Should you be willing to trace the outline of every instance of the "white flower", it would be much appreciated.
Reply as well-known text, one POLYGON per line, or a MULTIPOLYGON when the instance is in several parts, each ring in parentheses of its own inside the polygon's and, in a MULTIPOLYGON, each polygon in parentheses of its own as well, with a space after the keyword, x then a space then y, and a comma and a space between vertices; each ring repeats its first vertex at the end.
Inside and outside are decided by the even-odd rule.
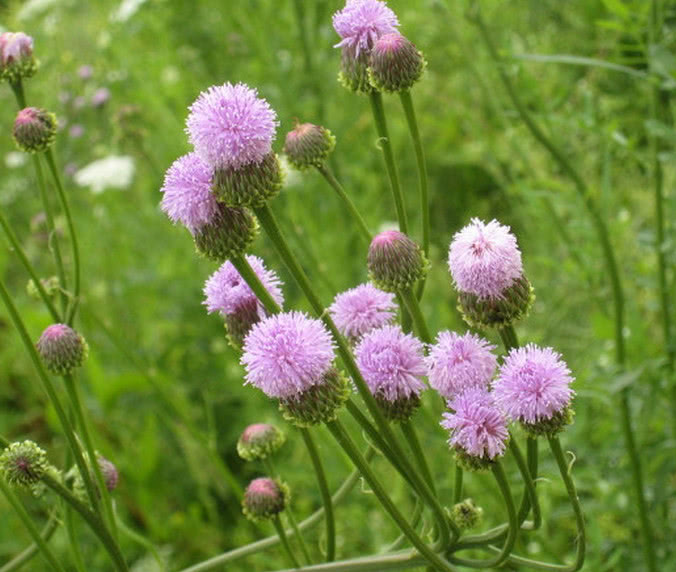
POLYGON ((133 158, 129 156, 118 156, 112 155, 90 163, 75 173, 74 178, 75 182, 80 186, 88 186, 94 194, 98 194, 109 188, 125 189, 130 186, 135 172, 135 167, 133 158))

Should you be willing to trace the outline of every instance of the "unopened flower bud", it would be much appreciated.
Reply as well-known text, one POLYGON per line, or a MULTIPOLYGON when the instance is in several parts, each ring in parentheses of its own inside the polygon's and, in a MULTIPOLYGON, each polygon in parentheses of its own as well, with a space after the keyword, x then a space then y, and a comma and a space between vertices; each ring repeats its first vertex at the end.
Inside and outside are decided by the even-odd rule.
POLYGON ((463 501, 454 505, 451 512, 451 518, 460 530, 467 530, 475 527, 480 521, 483 513, 483 509, 476 506, 471 498, 468 498, 463 501))
POLYGON ((281 190, 283 183, 283 177, 278 157, 274 152, 270 152, 259 162, 252 162, 241 166, 217 167, 214 172, 213 179, 213 191, 218 200, 229 206, 236 207, 259 207, 264 205, 281 190))
POLYGON ((327 128, 309 123, 297 124, 294 129, 287 134, 283 150, 287 157, 290 164, 295 168, 301 170, 305 170, 313 166, 319 168, 323 166, 331 153, 335 146, 335 138, 327 128))
POLYGON ((343 46, 341 54, 341 69, 338 75, 338 80, 340 84, 347 89, 356 93, 361 93, 368 94, 375 90, 369 79, 368 66, 368 54, 363 51, 357 54, 354 47, 350 46, 343 46))
POLYGON ((105 486, 108 491, 111 492, 117 487, 119 480, 119 473, 116 466, 109 460, 99 455, 97 459, 102 475, 105 486))
POLYGON ((236 207, 228 207, 219 202, 215 211, 209 222, 198 228, 194 233, 194 239, 197 250, 208 258, 218 261, 223 261, 233 256, 243 254, 253 241, 258 232, 258 225, 256 220, 247 209, 236 207))
POLYGON ((0 80, 6 80, 12 83, 16 83, 22 79, 31 77, 37 70, 37 63, 33 54, 33 39, 29 36, 21 32, 14 33, 10 32, 6 32, 0 35, 0 80))
POLYGON ((0 455, 0 476, 6 480, 9 484, 24 487, 30 487, 38 483, 49 467, 46 452, 32 441, 27 440, 22 442, 16 442, 9 445, 0 455))
POLYGON ((25 152, 42 152, 48 149, 53 143, 55 139, 57 127, 56 116, 52 113, 45 110, 32 107, 28 107, 19 111, 16 117, 13 128, 13 137, 18 147, 25 152))
POLYGON ((68 375, 77 367, 81 366, 87 358, 88 347, 84 338, 69 326, 64 324, 54 324, 47 327, 43 332, 36 345, 37 350, 45 366, 51 373, 59 375, 68 375))
POLYGON ((240 457, 248 461, 261 460, 266 458, 279 450, 286 440, 284 433, 274 425, 261 423, 250 425, 244 430, 239 439, 237 445, 237 450, 240 457))
POLYGON ((371 281, 379 288, 385 291, 394 293, 409 289, 426 274, 428 264, 419 246, 405 234, 395 230, 381 232, 374 237, 368 250, 367 264, 371 281))
MULTIPOLYGON (((40 279, 40 282, 48 297, 52 298, 59 290, 59 280, 57 276, 52 276, 45 279, 40 279)), ((37 300, 40 300, 40 293, 34 281, 30 279, 27 284, 26 289, 29 296, 37 300)))
POLYGON ((281 482, 267 477, 263 477, 252 480, 246 490, 242 502, 243 513, 251 521, 257 522, 271 519, 283 511, 288 503, 289 497, 289 490, 287 486, 281 482))
POLYGON ((421 78, 425 65, 425 61, 420 51, 405 37, 397 33, 391 33, 382 36, 377 40, 370 54, 369 63, 369 78, 371 83, 376 89, 388 92, 398 92, 408 90, 421 78))

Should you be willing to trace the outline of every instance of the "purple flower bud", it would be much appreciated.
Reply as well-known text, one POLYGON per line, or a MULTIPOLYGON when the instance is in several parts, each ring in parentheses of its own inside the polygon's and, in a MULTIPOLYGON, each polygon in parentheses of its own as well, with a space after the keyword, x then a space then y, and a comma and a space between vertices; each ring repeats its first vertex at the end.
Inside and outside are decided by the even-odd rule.
POLYGON ((275 517, 284 510, 288 503, 289 499, 289 491, 287 486, 279 481, 266 477, 262 477, 253 480, 248 486, 244 494, 242 505, 244 515, 250 520, 256 522, 268 520, 275 517))
POLYGON ((574 380, 570 371, 560 355, 551 348, 540 348, 532 343, 524 347, 513 349, 508 355, 500 368, 499 375, 494 384, 493 394, 497 403, 510 418, 520 421, 526 430, 534 435, 552 435, 562 430, 571 420, 570 403, 575 393, 569 386, 574 380))
POLYGON ((14 139, 18 147, 23 151, 32 153, 45 151, 52 145, 56 137, 57 125, 56 118, 54 114, 45 110, 32 107, 28 107, 19 111, 16 117, 13 128, 13 133, 14 139))
POLYGON ((389 92, 399 92, 408 90, 421 78, 425 65, 425 61, 420 51, 405 37, 396 32, 381 36, 376 42, 370 54, 369 61, 369 75, 372 85, 378 90, 389 92))
POLYGON ((424 276, 427 270, 427 262, 419 246, 406 235, 396 230, 388 230, 380 233, 373 238, 368 251, 367 264, 370 278, 377 287, 385 291, 394 293, 412 288, 418 280, 424 276))
POLYGON ((396 306, 393 294, 379 290, 370 283, 366 283, 338 294, 329 309, 336 326, 342 335, 354 342, 373 329, 380 327, 392 322, 396 316, 396 306))
POLYGON ((98 455, 97 459, 102 475, 105 486, 108 491, 111 492, 117 487, 119 480, 119 474, 116 466, 110 461, 102 456, 98 455))
POLYGON ((87 358, 88 350, 87 344, 83 337, 69 326, 57 323, 49 326, 44 330, 37 343, 36 348, 46 368, 51 372, 58 375, 68 375, 77 367, 81 366, 87 358))
POLYGON ((283 432, 273 425, 263 423, 251 424, 244 430, 239 439, 237 445, 237 450, 240 457, 248 461, 260 460, 264 459, 273 454, 284 444, 286 437, 283 432))
POLYGON ((8 81, 14 83, 22 79, 31 77, 37 70, 37 64, 33 55, 33 38, 21 32, 14 33, 10 32, 0 33, 0 80, 6 79, 8 81))
POLYGON ((335 138, 327 128, 309 123, 297 124, 294 129, 287 134, 283 150, 292 166, 300 170, 304 170, 313 166, 318 168, 323 167, 335 146, 335 138))
POLYGON ((11 443, 0 455, 0 478, 4 478, 9 484, 22 487, 30 487, 38 482, 47 471, 49 467, 46 452, 35 444, 33 441, 25 440, 27 441, 11 443))

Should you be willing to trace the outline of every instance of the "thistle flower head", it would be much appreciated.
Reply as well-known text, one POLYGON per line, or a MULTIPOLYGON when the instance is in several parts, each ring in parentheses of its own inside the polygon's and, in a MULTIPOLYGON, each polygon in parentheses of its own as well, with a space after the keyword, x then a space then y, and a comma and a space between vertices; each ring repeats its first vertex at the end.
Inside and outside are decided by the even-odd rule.
POLYGON ((454 332, 445 331, 438 334, 436 342, 431 348, 429 354, 426 359, 428 379, 431 387, 435 388, 445 399, 450 399, 470 388, 479 388, 488 389, 497 365, 497 358, 492 352, 496 347, 477 335, 469 332, 463 335, 459 335, 454 332))
POLYGON ((327 330, 319 320, 310 318, 304 313, 295 311, 271 316, 254 325, 245 339, 241 362, 246 368, 246 382, 260 389, 268 396, 278 398, 291 398, 321 383, 324 375, 330 370, 334 355, 334 344, 327 330))
POLYGON ((509 228, 494 220, 487 224, 475 217, 471 223, 455 234, 450 246, 448 261, 450 271, 458 291, 472 294, 481 299, 490 298, 501 298, 504 291, 522 276, 523 271, 520 251, 516 239, 509 228))
POLYGON ((420 79, 426 64, 422 54, 413 43, 399 33, 395 32, 383 35, 376 42, 369 56, 369 71, 371 84, 377 89, 389 92, 398 92, 408 90, 420 79))
POLYGON ((271 151, 271 146, 278 123, 276 114, 265 99, 258 97, 257 91, 241 83, 236 84, 226 83, 219 86, 213 86, 201 94, 190 107, 186 130, 197 154, 212 167, 223 169, 238 169, 250 163, 260 163, 271 151))
POLYGON ((560 355, 551 348, 541 348, 533 344, 529 344, 525 347, 514 349, 509 353, 501 367, 493 389, 493 393, 496 401, 509 417, 530 425, 549 420, 564 414, 570 403, 574 393, 569 385, 574 381, 570 371, 560 355))
POLYGON ((399 325, 387 325, 380 328, 375 329, 366 334, 356 348, 355 353, 357 364, 369 388, 373 394, 391 402, 412 397, 417 397, 425 387, 421 380, 426 373, 423 344, 416 338, 410 334, 404 333, 399 325))
POLYGON ((23 78, 31 77, 37 70, 37 65, 33 53, 33 38, 22 32, 5 32, 0 35, 0 80, 5 79, 11 82, 15 82, 23 78))
POLYGON ((370 277, 376 286, 388 292, 397 292, 411 287, 427 272, 427 262, 419 246, 405 234, 396 230, 388 230, 380 233, 374 237, 369 247, 367 262, 370 277))
POLYGON ((352 340, 356 340, 371 330, 389 324, 396 316, 396 306, 393 294, 380 290, 369 283, 365 283, 337 295, 329 309, 331 315, 337 327, 341 334, 352 340))
POLYGON ((13 128, 13 137, 18 147, 23 151, 32 153, 45 151, 52 145, 56 137, 57 125, 56 115, 46 110, 33 107, 28 107, 19 111, 16 117, 13 128))
POLYGON ((345 7, 334 14, 332 19, 334 28, 342 40, 333 47, 347 47, 352 48, 357 58, 363 50, 368 53, 373 47, 377 39, 384 34, 395 32, 399 24, 396 14, 387 6, 386 2, 378 0, 347 0, 345 7))
POLYGON ((293 130, 287 133, 283 150, 290 164, 296 169, 303 170, 313 166, 322 168, 335 146, 335 138, 327 128, 309 123, 302 123, 295 126, 293 130))
POLYGON ((44 330, 37 343, 36 348, 46 368, 51 372, 58 375, 66 375, 71 373, 76 367, 80 367, 86 359, 88 352, 88 346, 83 337, 68 325, 56 323, 49 326, 44 330))
POLYGON ((255 218, 247 209, 239 207, 228 207, 221 203, 217 203, 216 209, 214 214, 207 224, 202 226, 194 232, 193 237, 198 252, 213 260, 221 262, 231 257, 243 254, 253 241, 258 232, 258 224, 255 218))
POLYGON ((267 520, 271 519, 284 510, 288 502, 289 496, 289 491, 287 486, 276 480, 266 477, 262 477, 253 480, 248 486, 244 494, 242 502, 242 507, 244 515, 249 519, 255 522, 267 520))
POLYGON ((211 190, 212 170, 196 153, 192 152, 177 159, 167 170, 161 190, 163 197, 161 203, 161 208, 174 223, 179 222, 186 226, 192 234, 212 220, 218 209, 217 201, 211 190))
POLYGON ((453 400, 450 405, 453 413, 444 413, 441 426, 450 431, 449 444, 455 448, 470 468, 478 468, 484 463, 488 463, 504 453, 508 438, 507 423, 503 413, 498 409, 491 394, 484 389, 470 388, 453 400))
POLYGON ((264 459, 273 454, 284 444, 286 438, 283 432, 275 426, 267 423, 257 423, 248 426, 242 433, 237 444, 237 450, 240 457, 248 461, 264 459))
POLYGON ((12 443, 0 453, 0 478, 4 478, 9 484, 24 487, 30 487, 38 483, 49 467, 46 452, 32 441, 27 440, 22 442, 16 442, 12 443))
MULTIPOLYGON (((209 313, 219 312, 224 316, 233 314, 242 308, 252 305, 257 306, 259 318, 267 316, 265 310, 252 290, 230 261, 226 261, 218 270, 209 277, 204 286, 205 304, 209 313)), ((275 272, 266 268, 262 259, 253 255, 247 255, 246 260, 274 300, 281 306, 283 302, 283 296, 281 288, 281 282, 275 272)))

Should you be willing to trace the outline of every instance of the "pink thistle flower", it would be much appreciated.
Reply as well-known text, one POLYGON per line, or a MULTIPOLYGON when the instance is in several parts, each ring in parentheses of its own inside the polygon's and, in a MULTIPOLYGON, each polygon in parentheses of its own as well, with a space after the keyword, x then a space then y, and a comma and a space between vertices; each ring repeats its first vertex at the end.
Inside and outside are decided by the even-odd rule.
POLYGON ((450 431, 449 444, 459 449, 470 457, 492 460, 504 453, 508 437, 507 422, 502 412, 497 408, 492 395, 484 389, 470 388, 453 400, 449 407, 455 412, 449 413, 444 413, 441 426, 450 431))
POLYGON ((399 24, 396 14, 387 6, 386 2, 378 0, 347 0, 345 7, 333 15, 332 21, 335 30, 341 38, 340 42, 333 47, 347 47, 354 51, 355 58, 359 56, 361 51, 368 53, 373 47, 378 38, 385 34, 395 32, 399 24))
POLYGON ((357 364, 369 388, 373 394, 391 402, 418 396, 425 387, 421 380, 426 372, 424 357, 423 344, 416 338, 410 334, 405 334, 398 325, 388 325, 371 331, 365 335, 355 350, 357 364))
POLYGON ((373 329, 386 325, 394 319, 396 311, 396 307, 393 294, 381 291, 370 283, 365 283, 341 293, 336 296, 329 310, 336 325, 341 334, 353 340, 357 339, 373 329))
POLYGON ((4 67, 17 62, 25 58, 30 58, 33 54, 33 49, 34 45, 33 38, 22 32, 6 32, 0 35, 0 65, 4 67))
POLYGON ((458 290, 475 295, 480 299, 493 298, 502 298, 503 292, 523 275, 521 256, 516 239, 509 228, 494 220, 487 224, 475 217, 471 223, 455 234, 450 245, 448 263, 452 277, 458 290))
POLYGON ((193 234, 212 220, 218 209, 217 202, 211 191, 212 172, 209 166, 205 163, 193 152, 185 155, 176 160, 166 172, 163 186, 161 190, 164 194, 161 204, 161 208, 174 223, 180 222, 186 226, 193 234))
MULTIPOLYGON (((263 306, 249 286, 229 260, 227 261, 205 282, 204 291, 206 298, 204 302, 209 313, 219 312, 224 316, 234 314, 243 308, 253 305, 257 305, 258 315, 262 320, 267 315, 263 306)), ((246 258, 254 271, 274 300, 281 306, 283 302, 283 294, 281 288, 281 281, 275 272, 266 268, 262 259, 252 255, 247 255, 246 258)))
POLYGON ((275 314, 255 324, 245 338, 241 361, 246 371, 246 382, 260 389, 270 397, 285 399, 293 397, 322 382, 325 374, 330 370, 334 357, 334 344, 329 333, 319 320, 312 319, 302 312, 293 312, 275 314))
POLYGON ((461 336, 453 332, 445 331, 438 334, 436 344, 432 346, 426 360, 429 383, 435 389, 445 398, 450 400, 470 388, 488 389, 497 364, 497 357, 491 352, 497 348, 481 337, 469 332, 461 336))
POLYGON ((561 355, 550 348, 540 348, 532 343, 524 347, 515 349, 509 353, 501 367, 493 391, 497 404, 513 419, 530 424, 553 418, 555 414, 564 412, 574 395, 570 385, 574 380, 561 355))
POLYGON ((186 130, 190 140, 199 156, 212 167, 223 169, 238 169, 251 163, 259 164, 271 151, 271 146, 275 136, 275 130, 279 123, 275 112, 265 99, 258 97, 257 91, 241 83, 237 84, 225 83, 224 85, 211 87, 200 95, 190 107, 186 130))

